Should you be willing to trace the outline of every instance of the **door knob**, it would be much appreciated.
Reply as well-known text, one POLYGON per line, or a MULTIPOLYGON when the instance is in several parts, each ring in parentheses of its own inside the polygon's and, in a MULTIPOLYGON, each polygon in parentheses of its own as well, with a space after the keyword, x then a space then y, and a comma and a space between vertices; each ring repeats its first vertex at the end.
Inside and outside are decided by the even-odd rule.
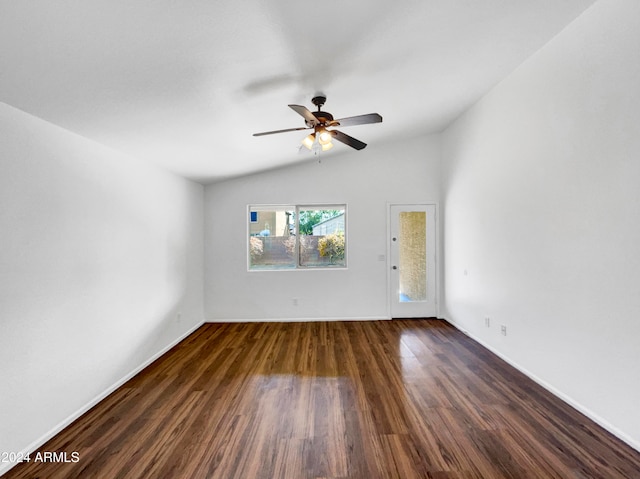
POLYGON ((393 265, 395 266, 392 266, 393 271, 394 270, 397 270, 398 269, 397 266, 393 265))

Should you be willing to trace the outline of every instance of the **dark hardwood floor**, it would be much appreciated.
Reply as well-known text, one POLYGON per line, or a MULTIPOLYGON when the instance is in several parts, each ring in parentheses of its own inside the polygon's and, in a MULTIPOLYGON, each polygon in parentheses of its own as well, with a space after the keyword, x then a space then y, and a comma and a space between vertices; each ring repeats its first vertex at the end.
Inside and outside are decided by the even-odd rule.
POLYGON ((640 454, 617 439, 443 321, 435 320, 398 321, 222 324, 206 324, 39 449, 80 455, 76 463, 21 463, 6 474, 5 478, 225 478, 365 478, 490 478, 640 478, 640 454))

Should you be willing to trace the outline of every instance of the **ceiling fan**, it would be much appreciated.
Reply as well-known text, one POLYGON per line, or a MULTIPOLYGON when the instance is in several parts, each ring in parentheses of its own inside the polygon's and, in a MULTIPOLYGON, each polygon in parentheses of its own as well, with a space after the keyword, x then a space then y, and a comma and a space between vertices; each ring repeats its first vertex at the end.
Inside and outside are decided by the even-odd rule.
POLYGON ((362 150, 367 146, 366 143, 334 129, 327 129, 339 126, 349 126, 382 122, 382 117, 377 113, 373 113, 344 118, 335 120, 330 113, 320 110, 326 101, 326 97, 322 95, 318 95, 312 99, 312 103, 318 107, 317 112, 312 112, 304 106, 298 105, 287 105, 302 116, 305 120, 306 127, 293 128, 257 133, 252 136, 260 136, 286 132, 313 129, 314 131, 301 142, 306 148, 312 151, 316 154, 322 151, 326 151, 333 147, 332 140, 333 138, 357 150, 362 150))

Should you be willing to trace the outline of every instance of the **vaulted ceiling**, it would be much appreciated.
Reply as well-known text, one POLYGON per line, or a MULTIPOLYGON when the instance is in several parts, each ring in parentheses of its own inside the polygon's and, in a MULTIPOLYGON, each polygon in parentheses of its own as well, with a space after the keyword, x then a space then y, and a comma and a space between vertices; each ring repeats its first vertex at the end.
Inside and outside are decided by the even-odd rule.
MULTIPOLYGON (((440 131, 587 8, 595 0, 360 0, 315 2, 300 0, 55 0, 0 0, 0 101, 144 161, 154 162, 179 174, 205 183, 309 159, 298 151, 305 131, 255 138, 253 132, 304 126, 304 120, 286 106, 292 102, 314 108, 309 101, 319 91, 329 98, 324 108, 338 118, 378 111, 384 118, 383 124, 353 126, 343 130, 369 144, 369 149, 385 141, 440 131)), ((327 155, 353 151, 339 143, 327 155)))

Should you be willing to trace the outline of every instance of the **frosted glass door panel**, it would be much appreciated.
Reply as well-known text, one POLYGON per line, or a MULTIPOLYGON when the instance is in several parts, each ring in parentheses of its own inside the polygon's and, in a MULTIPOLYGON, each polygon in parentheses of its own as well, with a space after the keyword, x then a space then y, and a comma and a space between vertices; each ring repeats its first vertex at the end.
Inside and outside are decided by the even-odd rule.
POLYGON ((398 248, 399 252, 399 301, 403 302, 422 301, 427 301, 427 255, 426 232, 426 212, 419 211, 399 212, 398 248))

